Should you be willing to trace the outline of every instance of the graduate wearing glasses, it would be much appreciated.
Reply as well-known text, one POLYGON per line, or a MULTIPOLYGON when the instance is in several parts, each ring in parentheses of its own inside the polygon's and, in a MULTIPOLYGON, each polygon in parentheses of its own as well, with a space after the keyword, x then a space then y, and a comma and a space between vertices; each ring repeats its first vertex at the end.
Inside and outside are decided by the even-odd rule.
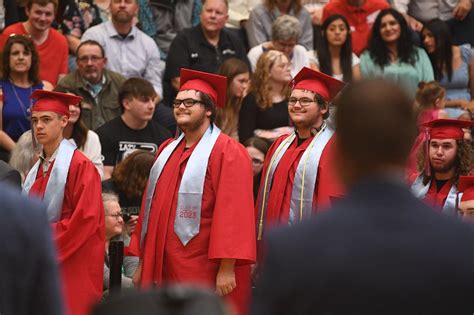
POLYGON ((245 314, 250 296, 250 265, 256 259, 255 222, 252 189, 252 169, 249 155, 243 146, 222 132, 213 123, 217 106, 221 108, 225 105, 226 77, 197 71, 181 69, 180 89, 173 104, 177 125, 183 132, 179 138, 168 140, 160 146, 155 162, 150 172, 137 227, 132 237, 130 252, 140 257, 140 263, 133 280, 143 288, 173 284, 192 284, 211 289, 231 302, 239 314, 245 314))
POLYGON ((296 76, 291 83, 293 87, 288 103, 288 112, 295 129, 293 133, 282 136, 273 143, 266 155, 256 207, 258 231, 258 240, 262 239, 266 230, 277 225, 292 225, 308 218, 314 213, 329 205, 332 198, 340 197, 342 190, 333 173, 332 164, 334 130, 325 122, 329 115, 329 103, 343 87, 344 83, 331 77, 308 68, 303 68, 296 76))

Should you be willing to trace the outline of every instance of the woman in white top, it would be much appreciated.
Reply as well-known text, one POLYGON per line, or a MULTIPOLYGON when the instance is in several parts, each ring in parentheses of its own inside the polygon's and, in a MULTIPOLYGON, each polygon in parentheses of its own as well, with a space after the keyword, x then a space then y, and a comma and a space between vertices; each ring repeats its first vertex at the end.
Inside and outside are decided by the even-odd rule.
POLYGON ((326 19, 322 26, 322 38, 320 42, 316 58, 316 69, 337 79, 346 82, 360 79, 361 73, 360 75, 359 59, 352 51, 350 28, 346 18, 341 15, 332 15, 326 19))
POLYGON ((84 153, 85 156, 89 158, 96 167, 101 178, 103 178, 103 166, 100 141, 98 136, 95 132, 88 129, 81 119, 81 111, 80 106, 69 105, 70 116, 68 123, 63 132, 64 137, 77 146, 80 151, 84 153))

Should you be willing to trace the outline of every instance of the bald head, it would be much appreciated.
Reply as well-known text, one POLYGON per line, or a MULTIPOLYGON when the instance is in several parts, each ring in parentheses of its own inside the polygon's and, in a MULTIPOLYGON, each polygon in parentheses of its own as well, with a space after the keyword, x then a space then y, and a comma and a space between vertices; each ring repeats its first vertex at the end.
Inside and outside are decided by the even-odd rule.
MULTIPOLYGON (((416 116, 413 110, 413 102, 401 88, 390 82, 379 80, 369 80, 355 83, 347 87, 342 93, 337 103, 336 123, 337 127, 337 144, 340 157, 339 165, 344 168, 343 172, 357 178, 395 168, 403 168, 417 133, 416 122, 416 116)), ((343 179, 350 180, 343 175, 343 179)))

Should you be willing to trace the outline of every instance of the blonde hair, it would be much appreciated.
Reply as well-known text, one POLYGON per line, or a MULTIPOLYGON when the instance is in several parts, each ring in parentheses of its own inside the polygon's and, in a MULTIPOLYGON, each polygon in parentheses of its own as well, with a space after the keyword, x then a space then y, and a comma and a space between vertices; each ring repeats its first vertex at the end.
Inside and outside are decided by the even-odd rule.
POLYGON ((273 66, 279 61, 283 58, 287 59, 286 55, 279 51, 273 50, 269 50, 260 56, 257 62, 255 71, 252 78, 249 90, 250 93, 254 93, 257 105, 262 110, 270 109, 273 105, 272 98, 272 93, 281 93, 288 98, 290 94, 290 89, 289 85, 285 86, 282 91, 272 91, 271 85, 269 84, 270 76, 270 72, 273 66))

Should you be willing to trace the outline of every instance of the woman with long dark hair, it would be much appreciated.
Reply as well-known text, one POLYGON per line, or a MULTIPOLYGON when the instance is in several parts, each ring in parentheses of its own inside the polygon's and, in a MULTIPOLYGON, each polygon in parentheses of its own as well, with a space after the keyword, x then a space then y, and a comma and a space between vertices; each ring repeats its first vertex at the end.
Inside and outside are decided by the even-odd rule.
POLYGON ((446 90, 446 110, 451 118, 458 118, 466 115, 465 110, 474 108, 474 57, 469 44, 458 46, 453 45, 452 39, 449 27, 446 23, 438 19, 435 19, 425 24, 422 31, 423 45, 429 56, 434 70, 435 77, 446 90))
POLYGON ((325 20, 322 26, 322 35, 317 52, 315 54, 318 70, 339 80, 346 82, 359 79, 360 75, 359 59, 352 51, 352 41, 349 24, 346 18, 341 15, 332 15, 325 20))
POLYGON ((31 39, 25 35, 14 35, 9 37, 4 48, 2 58, 2 67, 0 85, 0 91, 3 95, 0 99, 0 145, 7 151, 11 151, 15 143, 23 133, 30 129, 30 108, 34 102, 30 98, 31 93, 38 89, 43 89, 52 90, 52 85, 48 82, 39 80, 39 57, 36 49, 31 39))
POLYGON ((361 56, 360 66, 363 78, 382 77, 394 81, 404 87, 414 97, 417 87, 419 81, 430 81, 434 80, 433 70, 428 56, 424 50, 415 46, 411 40, 406 20, 400 13, 393 9, 385 9, 380 12, 373 25, 372 34, 367 50, 361 56))
POLYGON ((247 94, 250 74, 248 66, 246 63, 236 58, 229 58, 223 62, 218 71, 217 74, 227 77, 227 84, 226 101, 223 109, 217 108, 215 124, 222 130, 222 132, 238 140, 238 121, 242 100, 247 94))
POLYGON ((101 152, 101 144, 98 135, 93 131, 88 129, 85 124, 81 119, 81 106, 69 105, 70 116, 67 125, 63 131, 64 138, 67 139, 76 145, 79 150, 84 153, 84 155, 90 159, 92 163, 96 166, 101 178, 103 177, 104 171, 101 152))

